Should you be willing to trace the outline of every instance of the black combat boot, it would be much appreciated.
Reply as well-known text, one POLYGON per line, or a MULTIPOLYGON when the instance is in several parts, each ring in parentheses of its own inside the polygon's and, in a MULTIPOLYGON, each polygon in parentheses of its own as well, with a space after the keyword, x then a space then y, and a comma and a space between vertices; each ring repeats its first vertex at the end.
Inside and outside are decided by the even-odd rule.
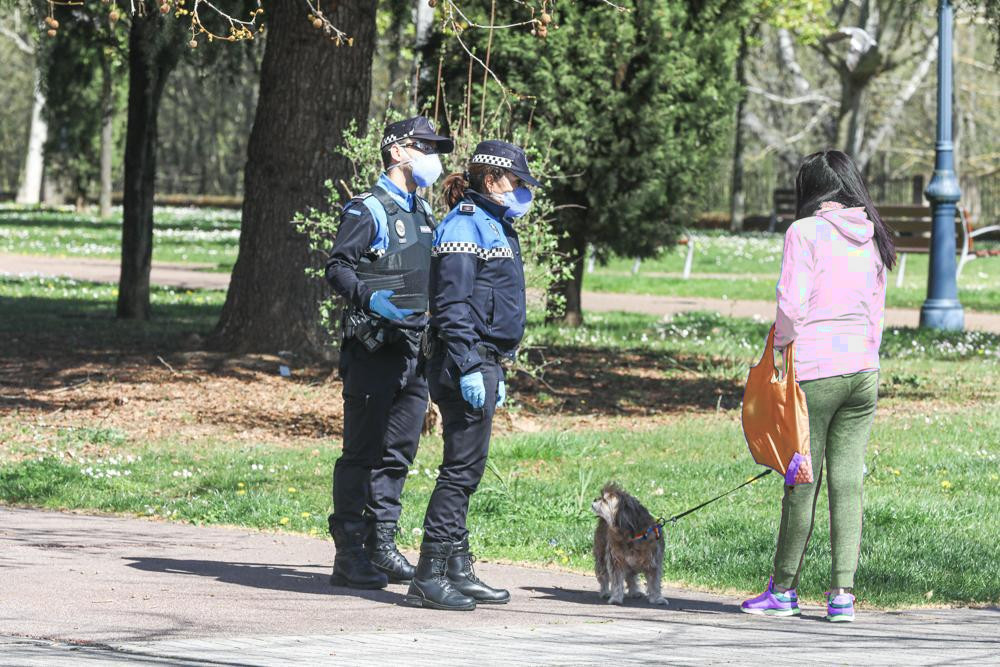
POLYGON ((473 565, 475 557, 470 551, 468 538, 453 544, 451 554, 447 562, 447 577, 459 592, 475 599, 477 603, 492 604, 504 604, 510 601, 510 595, 507 590, 493 588, 481 581, 474 572, 473 565))
POLYGON ((447 576, 447 563, 452 547, 451 543, 432 543, 424 542, 421 546, 419 560, 405 600, 410 605, 443 610, 475 610, 476 600, 458 592, 447 576))
POLYGON ((415 569, 399 551, 395 542, 395 536, 398 525, 394 522, 376 522, 368 541, 368 554, 374 567, 388 576, 389 583, 407 583, 412 579, 415 569))
POLYGON ((388 585, 388 577, 373 566, 366 552, 364 545, 370 526, 367 522, 331 522, 331 527, 336 547, 334 566, 330 581, 331 585, 363 589, 381 589, 388 585))

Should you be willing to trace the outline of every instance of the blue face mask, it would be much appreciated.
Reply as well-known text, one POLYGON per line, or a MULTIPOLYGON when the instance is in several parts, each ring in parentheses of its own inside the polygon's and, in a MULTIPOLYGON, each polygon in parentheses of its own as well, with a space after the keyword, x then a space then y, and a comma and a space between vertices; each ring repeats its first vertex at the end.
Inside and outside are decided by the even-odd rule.
POLYGON ((530 210, 533 198, 532 192, 527 187, 521 186, 512 191, 503 193, 501 204, 507 207, 507 216, 514 218, 518 218, 523 216, 530 210))

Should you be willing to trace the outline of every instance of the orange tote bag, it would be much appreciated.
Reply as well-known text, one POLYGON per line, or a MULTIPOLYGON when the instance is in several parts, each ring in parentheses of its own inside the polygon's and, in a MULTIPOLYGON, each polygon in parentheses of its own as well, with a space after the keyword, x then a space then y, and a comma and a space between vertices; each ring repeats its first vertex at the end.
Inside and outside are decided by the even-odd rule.
POLYGON ((774 343, 775 327, 771 326, 764 352, 758 364, 750 368, 743 399, 742 422, 745 437, 752 455, 757 463, 771 468, 784 475, 786 486, 813 482, 813 477, 809 445, 810 439, 806 396, 795 379, 793 354, 794 342, 786 348, 784 376, 780 378, 774 359, 774 343))

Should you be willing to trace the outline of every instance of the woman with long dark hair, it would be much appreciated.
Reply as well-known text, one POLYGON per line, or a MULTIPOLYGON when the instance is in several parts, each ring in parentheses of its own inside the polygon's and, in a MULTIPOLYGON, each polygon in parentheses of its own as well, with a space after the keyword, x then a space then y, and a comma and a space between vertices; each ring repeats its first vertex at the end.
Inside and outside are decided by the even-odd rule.
POLYGON ((444 458, 426 511, 420 557, 406 599, 407 603, 432 609, 471 610, 478 604, 501 604, 509 602, 509 591, 488 586, 475 573, 466 520, 469 502, 485 471, 494 414, 504 403, 506 391, 502 361, 513 357, 523 336, 526 320, 524 271, 515 221, 528 212, 533 196, 528 186, 537 186, 522 148, 504 141, 490 140, 479 142, 464 172, 450 175, 443 184, 450 211, 435 231, 430 276, 430 323, 424 351, 430 394, 442 414, 444 458))
POLYGON ((824 473, 828 481, 832 566, 826 619, 837 622, 854 620, 854 577, 860 553, 864 456, 876 408, 887 274, 896 262, 892 233, 880 218, 863 179, 853 161, 842 151, 828 150, 804 157, 796 177, 797 219, 787 231, 778 286, 774 346, 782 350, 795 342, 794 369, 808 405, 813 482, 785 487, 777 546, 771 578, 763 594, 744 602, 741 609, 747 613, 790 617, 799 613, 796 591, 814 521, 815 507, 824 473))

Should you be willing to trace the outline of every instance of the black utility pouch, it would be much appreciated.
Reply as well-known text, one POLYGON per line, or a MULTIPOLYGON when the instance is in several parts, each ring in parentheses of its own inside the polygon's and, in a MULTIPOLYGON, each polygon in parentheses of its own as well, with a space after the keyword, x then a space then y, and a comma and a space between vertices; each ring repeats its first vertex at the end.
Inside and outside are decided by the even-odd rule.
POLYGON ((355 338, 367 352, 372 353, 381 348, 386 342, 385 328, 380 325, 367 315, 357 310, 353 309, 345 315, 343 330, 345 339, 355 338))

